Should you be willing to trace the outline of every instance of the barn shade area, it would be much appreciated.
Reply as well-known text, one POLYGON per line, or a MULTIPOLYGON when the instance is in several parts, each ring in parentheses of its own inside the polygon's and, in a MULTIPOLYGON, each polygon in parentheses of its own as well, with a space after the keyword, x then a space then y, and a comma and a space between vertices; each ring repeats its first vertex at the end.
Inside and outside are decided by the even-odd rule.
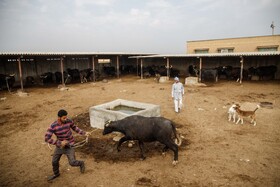
POLYGON ((106 121, 109 120, 115 121, 116 120, 120 120, 126 117, 133 115, 139 115, 147 117, 160 117, 160 106, 158 105, 132 101, 120 99, 118 99, 113 101, 99 105, 90 107, 89 109, 90 121, 91 126, 95 128, 103 129, 106 121))

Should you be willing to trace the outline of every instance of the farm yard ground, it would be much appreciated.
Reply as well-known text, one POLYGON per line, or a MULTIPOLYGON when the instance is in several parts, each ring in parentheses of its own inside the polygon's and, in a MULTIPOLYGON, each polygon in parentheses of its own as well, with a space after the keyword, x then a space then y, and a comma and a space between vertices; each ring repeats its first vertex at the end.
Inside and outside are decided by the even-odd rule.
MULTIPOLYGON (((15 92, 11 93, 0 91, 0 99, 0 186, 114 186, 118 187, 145 186, 161 187, 182 186, 280 186, 280 82, 245 82, 241 85, 234 82, 223 81, 203 87, 185 87, 184 109, 178 114, 174 113, 171 95, 171 89, 172 81, 158 84, 152 78, 141 80, 137 77, 127 76, 120 79, 113 79, 106 82, 101 82, 69 85, 68 90, 62 91, 56 87, 25 89, 29 96, 20 96, 15 92), (117 153, 113 135, 103 136, 101 130, 95 130, 84 147, 76 149, 76 158, 86 162, 86 170, 84 174, 80 173, 79 169, 69 166, 66 156, 62 157, 60 163, 61 176, 49 184, 46 179, 48 175, 52 174, 51 159, 52 152, 44 142, 44 135, 49 125, 56 119, 57 111, 62 108, 66 109, 79 127, 88 131, 94 130, 89 126, 89 107, 111 101, 117 99, 123 99, 160 105, 162 116, 174 121, 177 125, 178 131, 184 138, 183 143, 179 150, 179 163, 174 167, 172 163, 173 153, 169 150, 164 158, 161 154, 162 145, 155 143, 146 143, 146 160, 141 161, 137 144, 130 148, 123 144, 121 152, 117 153), (273 102, 273 108, 261 108, 257 110, 257 126, 250 124, 246 118, 243 125, 237 125, 227 121, 227 111, 232 102, 236 102, 246 109, 254 109, 259 102, 273 102)), ((75 134, 76 140, 81 141, 84 137, 75 134)))

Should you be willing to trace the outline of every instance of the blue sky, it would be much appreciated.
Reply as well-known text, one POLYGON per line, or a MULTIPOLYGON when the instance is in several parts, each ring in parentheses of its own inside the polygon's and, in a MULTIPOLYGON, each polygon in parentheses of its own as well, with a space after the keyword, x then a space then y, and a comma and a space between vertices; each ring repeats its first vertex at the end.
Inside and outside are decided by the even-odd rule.
POLYGON ((240 37, 270 35, 272 34, 271 24, 274 20, 275 29, 274 34, 280 34, 280 0, 0 0, 0 23, 1 27, 0 36, 0 52, 128 52, 169 54, 186 53, 186 42, 196 40, 214 39, 240 37))

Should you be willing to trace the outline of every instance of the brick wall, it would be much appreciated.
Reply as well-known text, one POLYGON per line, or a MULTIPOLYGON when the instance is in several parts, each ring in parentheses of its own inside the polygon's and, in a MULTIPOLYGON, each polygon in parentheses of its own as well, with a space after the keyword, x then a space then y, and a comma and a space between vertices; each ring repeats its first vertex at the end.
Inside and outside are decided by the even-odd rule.
POLYGON ((270 47, 276 47, 278 52, 279 50, 280 52, 280 35, 273 35, 269 36, 261 36, 251 37, 233 38, 221 39, 209 40, 191 41, 187 41, 187 54, 194 54, 196 49, 197 50, 201 49, 203 50, 208 49, 208 53, 218 53, 220 48, 233 48, 233 52, 256 52, 258 51, 258 47, 260 48, 265 47, 263 48, 270 47))

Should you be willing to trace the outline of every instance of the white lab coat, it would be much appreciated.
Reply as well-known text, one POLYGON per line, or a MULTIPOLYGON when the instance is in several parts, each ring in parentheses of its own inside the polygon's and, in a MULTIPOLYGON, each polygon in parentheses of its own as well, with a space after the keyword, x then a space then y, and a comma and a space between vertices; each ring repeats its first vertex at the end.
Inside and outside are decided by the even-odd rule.
POLYGON ((172 98, 174 99, 175 111, 175 112, 179 112, 179 109, 183 108, 182 107, 182 100, 184 93, 184 87, 182 83, 180 82, 175 83, 177 82, 175 82, 172 86, 172 98))

